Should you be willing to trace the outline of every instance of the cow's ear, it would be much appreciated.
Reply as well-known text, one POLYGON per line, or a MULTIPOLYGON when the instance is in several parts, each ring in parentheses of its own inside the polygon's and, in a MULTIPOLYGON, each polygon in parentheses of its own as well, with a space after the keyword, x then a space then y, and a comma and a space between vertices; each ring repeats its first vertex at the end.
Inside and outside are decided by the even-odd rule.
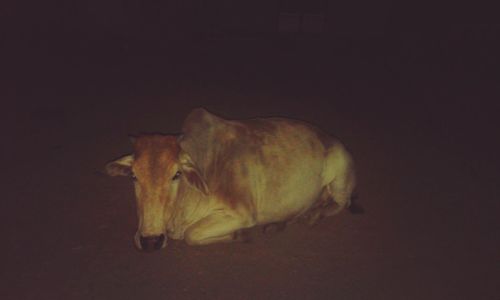
POLYGON ((181 172, 188 182, 190 184, 204 194, 207 195, 209 194, 209 190, 207 185, 205 181, 199 171, 198 168, 191 163, 189 162, 184 162, 182 163, 181 164, 181 172))
POLYGON ((132 164, 134 160, 134 159, 133 155, 126 155, 124 156, 119 158, 106 164, 105 169, 106 169, 106 173, 110 176, 132 176, 133 172, 132 171, 132 164))

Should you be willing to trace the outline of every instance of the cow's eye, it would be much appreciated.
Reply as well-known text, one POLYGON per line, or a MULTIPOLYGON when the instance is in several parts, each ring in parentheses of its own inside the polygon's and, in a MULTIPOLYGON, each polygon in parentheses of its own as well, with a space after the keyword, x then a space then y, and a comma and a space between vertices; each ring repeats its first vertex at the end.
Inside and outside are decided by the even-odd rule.
POLYGON ((176 180, 181 176, 181 172, 179 171, 175 172, 177 173, 172 177, 172 180, 176 180))
POLYGON ((137 178, 135 174, 133 172, 130 176, 132 179, 132 180, 136 181, 134 180, 137 180, 137 178))

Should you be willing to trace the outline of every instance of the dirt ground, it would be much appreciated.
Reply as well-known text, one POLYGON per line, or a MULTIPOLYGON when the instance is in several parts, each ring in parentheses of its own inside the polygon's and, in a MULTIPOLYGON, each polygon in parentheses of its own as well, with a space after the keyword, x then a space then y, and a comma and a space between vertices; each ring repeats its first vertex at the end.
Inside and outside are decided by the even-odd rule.
POLYGON ((124 47, 119 42, 71 51, 62 47, 41 47, 27 51, 12 48, 2 77, 3 129, 2 157, 4 194, 1 209, 2 261, 0 299, 498 299, 500 282, 498 165, 499 49, 496 41, 452 36, 354 40, 342 38, 327 42, 315 39, 249 40, 211 40, 180 47, 179 43, 146 45, 140 42, 124 47), (126 178, 108 178, 101 173, 105 163, 131 150, 126 134, 144 132, 178 133, 184 116, 193 108, 199 106, 232 119, 260 116, 287 116, 312 122, 345 142, 355 157, 359 179, 358 202, 366 212, 360 216, 344 213, 321 221, 317 226, 291 225, 283 232, 264 235, 258 227, 252 231, 252 242, 192 247, 181 241, 170 241, 166 249, 150 254, 139 253, 131 243, 137 225, 132 183, 126 178))

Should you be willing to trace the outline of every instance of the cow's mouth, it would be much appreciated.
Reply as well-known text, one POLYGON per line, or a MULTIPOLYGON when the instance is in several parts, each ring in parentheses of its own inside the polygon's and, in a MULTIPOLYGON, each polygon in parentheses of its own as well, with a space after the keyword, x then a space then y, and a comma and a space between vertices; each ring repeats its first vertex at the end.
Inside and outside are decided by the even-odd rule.
POLYGON ((161 249, 162 248, 166 246, 166 238, 164 234, 163 234, 156 236, 143 236, 139 234, 138 233, 135 240, 137 248, 142 251, 146 252, 150 252, 161 249))

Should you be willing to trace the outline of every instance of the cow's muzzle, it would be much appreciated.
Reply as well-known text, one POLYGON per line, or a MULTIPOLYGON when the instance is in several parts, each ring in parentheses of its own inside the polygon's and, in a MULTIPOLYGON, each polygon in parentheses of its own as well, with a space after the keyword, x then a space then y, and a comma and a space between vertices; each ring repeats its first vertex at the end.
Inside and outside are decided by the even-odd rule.
POLYGON ((158 236, 148 236, 146 237, 140 236, 139 240, 140 242, 141 250, 148 252, 161 249, 164 245, 165 241, 165 236, 166 235, 162 234, 158 236))

